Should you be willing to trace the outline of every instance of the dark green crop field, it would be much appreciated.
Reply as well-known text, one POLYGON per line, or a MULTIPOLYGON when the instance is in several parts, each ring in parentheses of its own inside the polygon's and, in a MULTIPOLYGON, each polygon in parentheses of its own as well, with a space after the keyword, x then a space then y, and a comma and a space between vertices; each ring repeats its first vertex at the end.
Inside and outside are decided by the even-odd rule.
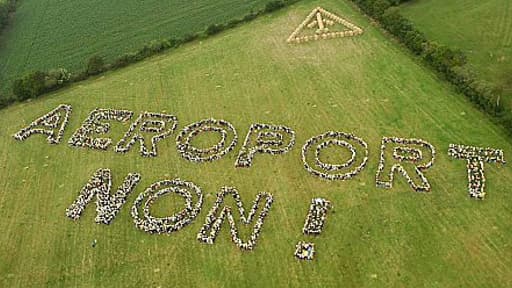
POLYGON ((19 2, 12 25, 4 32, 0 40, 0 92, 8 91, 13 80, 27 72, 62 67, 72 71, 84 68, 88 58, 94 55, 101 55, 111 60, 125 53, 137 50, 150 40, 182 36, 203 31, 209 24, 224 23, 235 18, 241 18, 252 10, 261 9, 267 0, 218 0, 214 1, 202 0, 187 1, 133 0, 92 1, 73 0, 69 1, 55 0, 24 0, 19 2))

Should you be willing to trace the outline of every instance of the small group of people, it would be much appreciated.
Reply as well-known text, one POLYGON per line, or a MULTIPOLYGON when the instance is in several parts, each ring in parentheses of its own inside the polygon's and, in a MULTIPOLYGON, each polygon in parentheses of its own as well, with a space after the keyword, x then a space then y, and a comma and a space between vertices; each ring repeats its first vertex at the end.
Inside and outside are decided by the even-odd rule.
POLYGON ((140 141, 140 154, 144 157, 155 157, 158 155, 157 150, 157 143, 166 138, 175 130, 178 124, 177 118, 172 115, 150 112, 144 111, 146 112, 141 113, 137 120, 133 123, 123 137, 117 144, 114 150, 119 153, 127 153, 136 142, 140 141), (144 136, 138 132, 151 133, 160 133, 151 137, 151 148, 149 151, 146 145, 144 136), (170 128, 166 129, 167 123, 172 123, 170 128), (138 127, 138 131, 136 131, 138 127))
POLYGON ((296 249, 294 255, 300 260, 313 260, 315 252, 314 243, 305 242, 303 241, 299 241, 296 245, 296 249))
POLYGON ((75 132, 68 141, 68 145, 76 147, 86 147, 99 150, 107 150, 112 141, 110 138, 91 138, 92 133, 102 134, 107 133, 110 129, 110 123, 100 121, 105 120, 113 120, 121 122, 125 122, 131 119, 133 112, 126 110, 121 110, 106 108, 108 109, 101 109, 97 108, 92 111, 84 122, 75 132))
POLYGON ((183 158, 196 163, 214 161, 221 158, 233 149, 237 145, 238 136, 234 127, 232 124, 224 120, 219 120, 211 118, 199 121, 187 126, 181 131, 176 140, 177 149, 183 158), (202 149, 195 148, 191 144, 192 139, 199 134, 208 131, 218 132, 221 136, 221 139, 218 144, 208 148, 202 149), (233 138, 228 146, 226 148, 226 143, 229 133, 233 134, 233 138))
POLYGON ((48 113, 36 119, 32 122, 26 127, 22 129, 12 136, 17 140, 22 142, 34 134, 41 134, 47 136, 48 143, 52 144, 56 144, 60 143, 64 133, 65 128, 69 121, 69 117, 72 111, 72 107, 70 105, 62 104, 56 108, 48 113), (41 126, 45 128, 35 128, 41 126), (54 130, 58 128, 57 132, 54 130))
POLYGON ((295 131, 288 127, 279 125, 255 123, 250 126, 249 131, 235 163, 235 167, 250 167, 255 154, 258 153, 265 153, 273 155, 283 154, 289 152, 295 143, 295 131), (289 135, 289 140, 285 141, 283 134, 289 135), (255 145, 252 145, 251 141, 255 141, 255 145))
POLYGON ((217 198, 212 208, 208 214, 205 223, 197 235, 197 239, 202 242, 209 244, 213 244, 218 234, 225 219, 227 218, 230 227, 231 239, 241 250, 253 250, 255 246, 265 219, 273 203, 273 195, 265 192, 262 192, 257 195, 248 214, 246 216, 241 198, 238 191, 232 187, 222 187, 221 191, 217 194, 217 198), (247 241, 243 241, 239 236, 237 225, 232 214, 233 212, 230 207, 223 206, 224 200, 227 195, 231 195, 236 203, 242 224, 249 225, 253 223, 254 217, 260 206, 259 203, 264 198, 265 202, 263 207, 260 212, 253 227, 253 230, 247 241))
POLYGON ((111 195, 111 189, 112 185, 111 180, 111 170, 102 168, 97 170, 92 178, 86 184, 82 189, 77 199, 66 210, 66 215, 73 220, 78 220, 88 204, 93 200, 94 196, 96 196, 96 223, 110 224, 120 210, 122 206, 126 201, 129 194, 140 180, 141 179, 140 174, 134 173, 130 173, 114 195, 111 195))
POLYGON ((302 158, 305 169, 310 173, 321 178, 329 180, 348 180, 356 175, 365 167, 368 160, 368 145, 364 140, 350 133, 335 131, 328 131, 326 133, 313 137, 306 141, 306 142, 302 149, 302 158), (321 158, 321 151, 331 145, 335 145, 347 148, 351 153, 351 158, 344 163, 340 164, 325 163, 321 158), (348 168, 356 162, 357 149, 351 144, 348 141, 356 143, 364 149, 364 156, 358 166, 348 172, 344 173, 341 170, 348 168), (308 158, 309 151, 311 147, 315 147, 314 160, 315 164, 313 168, 309 163, 308 158))
POLYGON ((136 198, 131 210, 131 215, 137 228, 148 233, 155 234, 168 234, 181 229, 192 222, 201 211, 203 200, 203 195, 201 190, 198 186, 191 182, 184 181, 180 179, 165 180, 154 183, 136 198), (185 199, 185 208, 182 210, 168 217, 155 217, 151 215, 151 207, 158 198, 169 193, 176 193, 185 199), (139 213, 141 206, 142 206, 142 218, 139 213), (198 198, 194 204, 194 194, 198 198))
POLYGON ((321 198, 314 198, 311 202, 310 206, 303 229, 303 233, 306 235, 316 235, 320 234, 323 230, 326 219, 327 211, 332 208, 331 202, 325 199, 321 198))
POLYGON ((382 188, 392 188, 395 172, 398 172, 404 176, 413 190, 417 192, 427 192, 431 190, 430 184, 422 171, 431 167, 435 160, 436 151, 434 146, 423 139, 411 138, 408 139, 396 137, 383 137, 381 144, 381 153, 376 175, 376 186, 382 188), (393 162, 393 166, 391 167, 386 179, 384 179, 384 170, 386 166, 386 148, 391 144, 398 145, 393 150, 392 157, 397 163, 393 162), (414 170, 421 182, 419 184, 414 181, 403 166, 399 163, 403 162, 415 163, 414 170), (424 161, 423 154, 420 149, 408 146, 406 145, 413 145, 421 147, 423 149, 430 151, 432 158, 427 162, 422 164, 418 162, 424 161))
POLYGON ((463 159, 467 160, 468 189, 470 197, 473 197, 479 199, 483 199, 486 194, 484 189, 486 180, 484 172, 484 162, 491 163, 500 163, 505 164, 503 150, 487 147, 485 148, 461 145, 451 144, 450 143, 448 151, 449 155, 457 159, 463 159))

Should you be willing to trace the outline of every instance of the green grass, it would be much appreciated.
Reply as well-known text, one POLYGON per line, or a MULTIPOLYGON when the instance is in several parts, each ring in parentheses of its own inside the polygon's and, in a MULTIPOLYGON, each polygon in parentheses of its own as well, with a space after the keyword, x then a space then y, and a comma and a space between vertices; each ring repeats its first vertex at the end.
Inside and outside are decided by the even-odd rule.
POLYGON ((435 40, 440 43, 461 49, 467 54, 470 66, 476 71, 478 78, 486 80, 503 89, 507 97, 506 101, 512 106, 512 2, 507 0, 492 0, 488 1, 470 0, 453 0, 449 1, 437 0, 418 0, 404 5, 402 10, 404 15, 412 21, 420 31, 424 32, 429 39, 435 40))
POLYGON ((200 0, 193 1, 125 0, 102 1, 96 0, 89 1, 73 0, 69 1, 25 0, 19 2, 13 22, 10 28, 5 31, 0 42, 0 92, 8 92, 14 79, 34 70, 45 70, 61 67, 74 71, 83 69, 89 57, 96 54, 105 56, 107 60, 111 60, 125 53, 138 50, 146 43, 155 39, 178 37, 202 31, 209 25, 215 23, 224 23, 235 18, 241 18, 252 10, 261 9, 268 0, 220 0, 216 1, 200 0))
MULTIPOLYGON (((289 287, 511 287, 512 279, 511 167, 486 164, 488 198, 484 202, 468 198, 465 162, 447 157, 448 144, 455 143, 502 148, 508 160, 512 154, 512 144, 502 130, 430 72, 377 30, 344 0, 303 1, 282 11, 200 42, 188 44, 172 52, 73 86, 31 102, 16 104, 0 111, 0 287, 90 287, 94 286, 169 287, 289 287), (179 130, 190 123, 209 117, 221 118, 232 122, 242 140, 252 122, 273 123, 291 126, 297 133, 297 143, 290 153, 278 156, 257 155, 250 169, 236 169, 233 164, 241 144, 223 159, 208 164, 193 164, 178 156, 173 138, 160 142, 158 159, 145 159, 134 151, 126 155, 70 148, 67 144, 49 146, 42 137, 35 136, 20 144, 10 136, 28 123, 61 103, 70 103, 74 110, 64 138, 65 143, 94 107, 170 112, 179 118, 179 130), (202 212, 192 225, 170 236, 149 235, 136 229, 128 212, 137 194, 157 180, 175 177, 193 181, 207 194, 202 212), (227 229, 223 229, 215 245, 200 244, 195 238, 214 200, 212 195, 225 185, 237 187, 247 205, 260 190, 274 193, 275 202, 266 221, 257 248, 252 252, 243 253, 230 241, 227 229), (370 157, 367 167, 354 179, 344 182, 325 182, 307 173, 302 166, 300 150, 307 139, 329 130, 352 132, 368 141, 370 157), (376 189, 374 179, 379 156, 380 139, 384 136, 416 137, 426 139, 438 148, 436 163, 426 174, 432 186, 432 193, 414 193, 399 175, 392 190, 376 189), (128 172, 140 172, 143 179, 111 226, 94 224, 94 207, 90 207, 77 223, 65 218, 65 211, 94 171, 101 167, 113 169, 115 187, 128 172), (303 45, 286 45, 286 38, 310 11, 318 5, 346 17, 366 31, 359 37, 320 41, 303 45), (301 230, 312 197, 325 197, 333 202, 335 210, 329 213, 324 232, 318 237, 303 236, 301 230), (318 254, 314 261, 304 264, 293 257, 294 246, 300 240, 315 242, 318 254), (96 249, 89 246, 93 239, 99 240, 96 249)), ((128 126, 114 125, 113 138, 116 142, 128 126)), ((173 207, 169 200, 156 208, 173 207)))

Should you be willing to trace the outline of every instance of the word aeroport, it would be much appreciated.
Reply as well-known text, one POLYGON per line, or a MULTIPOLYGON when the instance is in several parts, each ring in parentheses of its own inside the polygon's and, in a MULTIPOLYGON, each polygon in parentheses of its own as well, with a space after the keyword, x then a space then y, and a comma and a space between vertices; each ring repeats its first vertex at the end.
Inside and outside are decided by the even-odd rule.
MULTIPOLYGON (((139 145, 141 157, 154 157, 158 155, 157 144, 172 135, 178 126, 177 116, 159 113, 143 112, 139 115, 113 149, 110 148, 114 140, 105 136, 110 130, 110 122, 126 123, 132 119, 134 112, 126 110, 97 108, 92 111, 67 142, 73 147, 101 150, 113 150, 117 153, 128 153, 133 146, 139 145)), ((329 131, 323 134, 308 139, 302 148, 302 159, 304 168, 311 174, 322 179, 333 181, 337 180, 341 181, 353 178, 363 170, 368 161, 368 145, 363 139, 350 133, 335 131, 329 131), (337 160, 342 163, 331 163, 325 155, 325 149, 337 148, 337 155, 349 154, 348 159, 337 160)), ((435 147, 425 140, 411 138, 383 137, 380 149, 380 157, 376 175, 376 186, 380 188, 392 188, 396 171, 405 178, 412 189, 421 192, 427 192, 432 189, 424 172, 434 164, 436 152, 435 147)), ((235 127, 228 121, 209 118, 191 124, 182 129, 176 139, 177 150, 184 159, 195 163, 216 161, 222 158, 234 149, 237 144, 238 136, 235 127), (204 132, 220 136, 218 143, 208 148, 198 148, 193 145, 193 139, 204 132)), ((287 126, 255 123, 251 125, 235 162, 235 167, 251 167, 256 154, 285 154, 291 150, 295 144, 295 131, 287 126)), ((453 158, 467 161, 468 184, 469 196, 482 200, 485 195, 484 189, 485 185, 484 163, 506 163, 501 149, 473 147, 462 145, 450 144, 447 154, 453 158)), ((57 107, 14 134, 15 140, 24 141, 36 134, 45 135, 49 144, 57 144, 61 142, 64 131, 68 124, 72 109, 70 105, 62 104, 57 107)))

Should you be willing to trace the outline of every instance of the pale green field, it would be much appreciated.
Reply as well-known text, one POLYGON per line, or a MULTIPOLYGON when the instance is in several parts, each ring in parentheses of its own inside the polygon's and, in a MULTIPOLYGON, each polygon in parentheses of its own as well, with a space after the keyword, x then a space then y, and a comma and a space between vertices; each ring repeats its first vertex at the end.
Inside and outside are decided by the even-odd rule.
POLYGON ((512 2, 508 0, 490 0, 486 1, 472 0, 453 0, 449 1, 437 0, 419 0, 404 5, 402 11, 417 27, 421 31, 425 33, 429 39, 435 40, 443 44, 461 49, 467 54, 470 66, 476 71, 478 78, 486 80, 504 89, 507 103, 512 104, 512 2))
MULTIPOLYGON (((512 144, 503 131, 419 64, 369 24, 367 20, 342 0, 304 1, 287 9, 201 42, 192 43, 173 52, 79 84, 31 102, 19 104, 0 111, 0 278, 0 287, 122 287, 266 287, 279 286, 332 287, 510 287, 512 283, 512 235, 509 185, 512 180, 511 166, 486 165, 488 198, 483 202, 467 197, 465 161, 451 159, 446 155, 449 142, 503 148, 507 159, 512 151, 512 144), (297 143, 290 153, 278 156, 257 155, 250 169, 236 169, 233 164, 241 144, 223 159, 207 164, 190 163, 179 156, 172 138, 160 143, 158 159, 145 159, 134 150, 127 155, 70 148, 65 142, 95 106, 173 113, 180 119, 179 130, 190 123, 209 117, 222 118, 234 124, 242 141, 251 123, 261 122, 288 125, 297 131, 297 143), (207 194, 202 211, 193 224, 169 236, 150 235, 136 229, 128 212, 136 196, 155 181, 175 177, 193 181, 207 194), (195 238, 214 200, 212 196, 224 185, 237 186, 247 206, 260 190, 274 193, 275 201, 254 252, 242 252, 229 240, 229 230, 224 227, 215 245, 204 245, 195 238), (329 130, 352 132, 368 141, 370 157, 367 167, 354 179, 344 182, 325 182, 307 173, 302 166, 300 150, 307 139, 329 130), (438 154, 435 164, 426 174, 432 186, 432 193, 415 193, 399 175, 392 190, 374 188, 381 136, 416 137, 426 139, 436 146, 438 154), (115 187, 128 172, 140 172, 143 179, 111 226, 94 224, 94 207, 89 207, 78 223, 65 218, 65 211, 94 171, 101 167, 113 169, 115 187), (346 17, 365 30, 363 36, 297 45, 286 44, 285 39, 311 10, 318 5, 346 17), (28 123, 62 103, 72 104, 74 110, 62 144, 50 146, 38 135, 20 144, 10 136, 28 123), (333 202, 335 209, 328 216, 324 232, 318 237, 305 236, 300 232, 312 197, 325 197, 333 202), (318 254, 313 262, 303 263, 293 257, 294 246, 300 239, 315 242, 318 254), (93 239, 99 240, 96 249, 89 246, 93 239)), ((115 125, 111 136, 116 143, 128 126, 115 125)), ((158 213, 174 206, 169 196, 158 208, 158 213)))

